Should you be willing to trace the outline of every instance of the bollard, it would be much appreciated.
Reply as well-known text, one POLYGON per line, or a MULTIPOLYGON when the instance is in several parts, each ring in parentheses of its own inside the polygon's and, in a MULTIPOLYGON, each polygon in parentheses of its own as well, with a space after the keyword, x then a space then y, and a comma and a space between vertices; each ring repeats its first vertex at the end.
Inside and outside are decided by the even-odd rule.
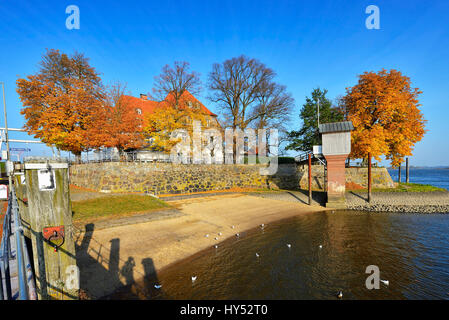
POLYGON ((76 266, 75 249, 73 237, 72 215, 69 188, 68 162, 64 160, 52 160, 40 158, 26 161, 24 165, 26 186, 26 192, 28 199, 28 211, 36 277, 36 287, 39 299, 48 300, 67 300, 78 299, 78 292, 77 283, 73 286, 73 271, 77 270, 76 266))

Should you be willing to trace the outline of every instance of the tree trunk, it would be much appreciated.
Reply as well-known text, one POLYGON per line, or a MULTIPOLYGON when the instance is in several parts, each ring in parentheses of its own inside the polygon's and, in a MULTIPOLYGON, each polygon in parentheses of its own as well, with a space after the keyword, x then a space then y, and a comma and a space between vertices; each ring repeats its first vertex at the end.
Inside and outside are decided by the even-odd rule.
POLYGON ((74 152, 75 157, 77 165, 78 164, 82 163, 81 162, 81 152, 74 152))

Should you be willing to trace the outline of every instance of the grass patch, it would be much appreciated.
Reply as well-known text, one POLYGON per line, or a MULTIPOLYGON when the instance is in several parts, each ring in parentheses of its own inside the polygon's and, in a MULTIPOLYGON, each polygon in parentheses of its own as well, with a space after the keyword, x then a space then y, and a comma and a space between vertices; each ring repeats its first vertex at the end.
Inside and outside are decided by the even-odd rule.
MULTIPOLYGON (((433 192, 440 191, 447 192, 447 190, 443 188, 440 188, 435 186, 423 184, 409 183, 399 183, 397 187, 393 188, 374 188, 373 187, 372 192, 433 192)), ((367 189, 363 188, 365 189, 353 190, 356 191, 367 192, 367 189)))
POLYGON ((109 196, 92 199, 77 201, 72 201, 72 211, 74 221, 93 219, 116 217, 148 212, 158 209, 171 207, 163 201, 150 196, 142 195, 116 195, 114 196, 109 196))

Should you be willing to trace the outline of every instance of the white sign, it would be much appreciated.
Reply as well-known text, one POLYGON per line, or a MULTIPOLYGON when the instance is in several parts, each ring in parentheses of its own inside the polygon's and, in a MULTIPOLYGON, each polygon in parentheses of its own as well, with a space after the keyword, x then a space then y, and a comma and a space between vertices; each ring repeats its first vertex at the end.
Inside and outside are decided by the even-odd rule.
POLYGON ((54 176, 55 174, 54 170, 48 170, 44 169, 46 170, 39 170, 38 173, 38 178, 39 190, 44 191, 54 190, 55 188, 55 180, 54 176))
POLYGON ((8 186, 6 185, 0 185, 0 199, 3 200, 7 200, 8 198, 8 186))

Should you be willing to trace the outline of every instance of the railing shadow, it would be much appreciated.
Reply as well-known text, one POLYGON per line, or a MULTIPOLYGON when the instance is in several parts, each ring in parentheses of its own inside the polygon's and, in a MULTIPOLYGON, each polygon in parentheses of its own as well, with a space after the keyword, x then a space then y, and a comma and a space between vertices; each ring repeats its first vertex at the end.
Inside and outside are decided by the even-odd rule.
POLYGON ((118 300, 131 300, 163 297, 163 291, 153 286, 159 283, 152 258, 142 258, 143 273, 136 271, 136 262, 133 256, 129 256, 126 260, 120 259, 120 238, 111 239, 109 248, 96 241, 93 237, 95 225, 91 223, 86 225, 84 233, 79 233, 77 241, 75 241, 76 259, 78 267, 80 271, 80 299, 118 300))

